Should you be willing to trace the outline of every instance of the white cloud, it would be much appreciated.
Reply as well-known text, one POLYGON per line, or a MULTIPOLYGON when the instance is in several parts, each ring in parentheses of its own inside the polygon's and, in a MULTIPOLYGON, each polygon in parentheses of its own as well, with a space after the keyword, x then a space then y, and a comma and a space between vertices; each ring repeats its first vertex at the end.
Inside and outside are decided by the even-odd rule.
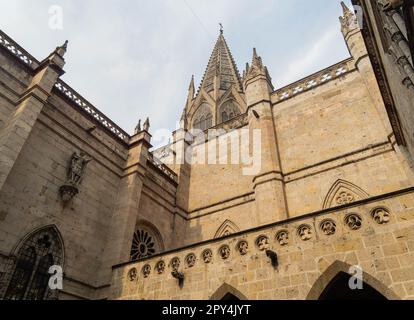
POLYGON ((304 51, 307 53, 303 56, 299 56, 293 57, 292 62, 288 65, 287 70, 279 79, 279 82, 283 84, 288 84, 293 82, 315 71, 315 65, 319 65, 324 62, 325 57, 327 56, 335 45, 337 38, 338 32, 338 28, 328 28, 325 32, 317 41, 304 51))
MULTIPOLYGON (((182 0, 120 1, 78 0, 17 0, 9 1, 2 0, 0 14, 1 28, 38 59, 44 58, 58 45, 62 44, 67 38, 70 42, 66 60, 64 80, 125 130, 132 132, 139 118, 150 117, 153 129, 162 128, 174 129, 185 102, 188 85, 192 73, 200 81, 219 30, 218 23, 223 22, 226 37, 236 60, 241 67, 251 58, 251 48, 256 45, 274 77, 278 75, 277 68, 281 68, 283 81, 293 81, 309 70, 322 65, 327 56, 334 59, 343 48, 336 49, 335 55, 331 53, 334 35, 340 38, 338 27, 329 28, 316 44, 308 45, 306 56, 290 55, 291 63, 286 70, 281 67, 279 46, 289 40, 291 33, 300 28, 304 30, 303 37, 313 37, 301 24, 305 17, 294 22, 285 15, 295 15, 297 9, 309 4, 309 0, 259 0, 255 1, 243 0, 186 0, 191 9, 182 0), (48 8, 56 3, 64 8, 64 28, 60 32, 48 29, 48 8)), ((297 42, 284 49, 300 53, 307 46, 299 38, 297 42)), ((313 5, 327 11, 326 0, 315 0, 313 5)), ((326 29, 320 29, 320 35, 326 29)))

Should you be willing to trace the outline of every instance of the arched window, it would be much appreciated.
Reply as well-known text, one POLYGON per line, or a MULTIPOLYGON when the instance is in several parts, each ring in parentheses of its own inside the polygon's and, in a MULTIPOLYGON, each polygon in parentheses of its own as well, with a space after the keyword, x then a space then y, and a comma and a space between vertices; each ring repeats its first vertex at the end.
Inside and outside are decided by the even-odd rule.
POLYGON ((241 114, 240 110, 234 102, 234 101, 231 100, 226 102, 220 107, 221 124, 223 122, 225 122, 234 118, 241 114))
POLYGON ((212 127, 213 125, 213 118, 211 110, 208 104, 207 103, 203 103, 199 108, 194 116, 193 127, 195 129, 201 130, 204 131, 212 127))
POLYGON ((63 248, 58 234, 53 227, 48 227, 37 232, 32 235, 23 243, 18 252, 15 267, 5 295, 5 300, 44 300, 56 298, 56 292, 52 292, 48 287, 48 283, 51 276, 48 272, 50 267, 54 265, 62 266, 63 260, 63 248))
POLYGON ((131 255, 131 260, 139 260, 144 258, 149 257, 162 251, 163 247, 161 236, 155 227, 149 226, 149 223, 143 223, 138 226, 133 236, 130 257, 131 255))

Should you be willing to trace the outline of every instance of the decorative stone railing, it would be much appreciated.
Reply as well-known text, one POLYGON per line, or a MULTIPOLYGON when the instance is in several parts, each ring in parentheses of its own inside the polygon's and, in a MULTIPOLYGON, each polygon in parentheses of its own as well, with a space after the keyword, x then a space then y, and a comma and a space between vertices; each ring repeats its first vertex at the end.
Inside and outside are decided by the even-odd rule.
POLYGON ((352 64, 353 58, 348 59, 343 61, 330 67, 305 78, 294 83, 284 87, 276 90, 273 94, 277 96, 277 102, 283 101, 310 90, 320 85, 324 84, 340 77, 353 70, 354 68, 352 64))
POLYGON ((73 102, 83 111, 84 111, 100 124, 107 130, 126 143, 129 143, 130 136, 113 122, 84 98, 81 96, 67 84, 61 80, 57 80, 59 81, 55 84, 55 88, 63 94, 67 98, 73 102))
MULTIPOLYGON (((100 124, 106 130, 111 134, 123 141, 125 143, 129 143, 130 136, 95 107, 73 89, 63 81, 59 79, 55 85, 56 89, 83 111, 85 111, 92 119, 100 124)), ((2 46, 19 59, 24 64, 34 70, 40 63, 32 56, 2 31, 0 29, 0 46, 2 46)))
POLYGON ((14 55, 21 61, 28 66, 34 68, 39 65, 39 62, 21 47, 8 36, 3 32, 0 29, 0 45, 6 48, 8 51, 14 55))
POLYGON ((155 167, 172 180, 177 183, 178 183, 178 177, 175 173, 174 171, 173 171, 164 164, 159 160, 155 158, 153 154, 149 154, 148 158, 147 160, 155 167))

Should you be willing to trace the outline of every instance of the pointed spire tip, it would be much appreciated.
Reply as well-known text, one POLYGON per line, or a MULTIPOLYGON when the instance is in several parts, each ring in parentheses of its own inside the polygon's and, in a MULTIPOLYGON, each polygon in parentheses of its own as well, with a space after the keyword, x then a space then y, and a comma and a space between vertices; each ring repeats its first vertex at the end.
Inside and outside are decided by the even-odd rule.
POLYGON ((346 5, 344 1, 340 1, 342 2, 340 3, 342 7, 344 13, 346 13, 350 12, 350 10, 347 5, 346 5))

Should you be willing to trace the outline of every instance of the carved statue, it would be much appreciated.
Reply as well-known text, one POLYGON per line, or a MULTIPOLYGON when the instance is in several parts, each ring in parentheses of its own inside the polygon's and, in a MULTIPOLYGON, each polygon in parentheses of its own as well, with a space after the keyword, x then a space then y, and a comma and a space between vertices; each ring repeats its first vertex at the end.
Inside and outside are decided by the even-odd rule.
POLYGON ((141 124, 141 119, 139 119, 137 126, 135 128, 135 134, 139 133, 142 129, 141 124))
POLYGON ((149 118, 147 118, 143 126, 143 129, 148 132, 149 132, 150 127, 150 123, 149 118))
POLYGON ((83 177, 85 167, 92 159, 86 156, 87 155, 83 152, 74 152, 71 159, 69 168, 68 177, 68 183, 72 185, 80 185, 81 182, 83 177))

